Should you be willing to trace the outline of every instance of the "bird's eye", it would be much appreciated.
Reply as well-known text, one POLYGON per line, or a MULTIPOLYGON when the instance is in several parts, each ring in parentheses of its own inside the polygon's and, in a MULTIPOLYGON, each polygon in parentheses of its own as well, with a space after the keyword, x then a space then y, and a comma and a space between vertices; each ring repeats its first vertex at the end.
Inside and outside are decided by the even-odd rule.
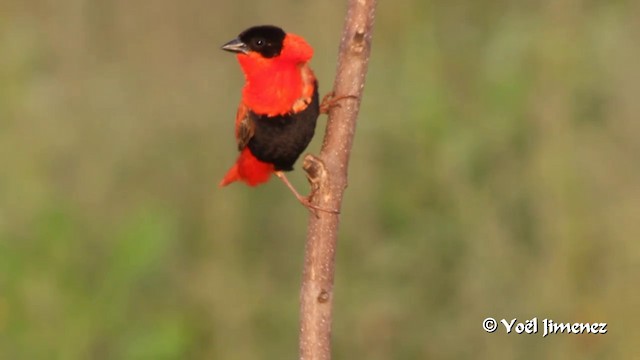
POLYGON ((260 47, 264 46, 265 42, 263 39, 256 39, 254 42, 254 43, 256 47, 260 47))

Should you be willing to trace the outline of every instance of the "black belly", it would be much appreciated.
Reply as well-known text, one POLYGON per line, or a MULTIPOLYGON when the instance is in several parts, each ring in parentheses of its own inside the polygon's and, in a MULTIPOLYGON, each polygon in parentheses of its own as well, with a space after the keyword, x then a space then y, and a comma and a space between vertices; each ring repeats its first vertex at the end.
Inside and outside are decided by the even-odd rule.
POLYGON ((274 164, 276 170, 288 171, 293 170, 293 166, 300 155, 307 147, 314 135, 316 123, 319 113, 318 93, 316 84, 311 103, 301 112, 294 114, 289 114, 271 117, 252 113, 248 114, 255 123, 255 129, 253 137, 249 141, 248 146, 252 153, 261 161, 274 164))

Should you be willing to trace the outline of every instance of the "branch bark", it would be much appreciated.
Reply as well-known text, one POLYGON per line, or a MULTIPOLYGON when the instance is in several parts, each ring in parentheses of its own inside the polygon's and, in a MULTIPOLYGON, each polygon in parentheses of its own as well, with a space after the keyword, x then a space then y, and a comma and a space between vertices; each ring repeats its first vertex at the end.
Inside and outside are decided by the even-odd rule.
MULTIPOLYGON (((330 108, 326 132, 319 158, 309 154, 305 157, 303 166, 311 183, 314 204, 324 209, 340 209, 348 177, 347 171, 370 54, 372 32, 375 14, 376 0, 349 0, 339 52, 337 72, 333 90, 336 97, 351 96, 338 101, 339 106, 330 108)), ((301 292, 299 354, 300 360, 329 360, 331 356, 331 334, 336 246, 340 215, 318 210, 317 216, 313 215, 309 217, 301 292)))

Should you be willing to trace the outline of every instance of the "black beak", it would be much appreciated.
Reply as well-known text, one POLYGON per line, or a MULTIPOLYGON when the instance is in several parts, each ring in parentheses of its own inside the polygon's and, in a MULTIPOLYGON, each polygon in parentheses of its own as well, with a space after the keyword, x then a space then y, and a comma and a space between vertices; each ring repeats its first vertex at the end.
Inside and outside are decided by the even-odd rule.
POLYGON ((238 38, 237 38, 228 42, 221 47, 221 49, 227 51, 235 53, 241 53, 246 54, 250 51, 249 50, 248 46, 238 38))

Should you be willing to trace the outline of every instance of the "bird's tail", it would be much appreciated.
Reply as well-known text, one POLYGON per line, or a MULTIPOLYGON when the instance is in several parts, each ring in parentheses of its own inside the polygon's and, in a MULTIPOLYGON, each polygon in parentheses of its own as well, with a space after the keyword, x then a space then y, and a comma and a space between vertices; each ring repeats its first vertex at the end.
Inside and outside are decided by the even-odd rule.
POLYGON ((239 177, 238 170, 238 165, 237 163, 232 166, 224 177, 219 184, 219 187, 223 187, 228 185, 231 183, 236 181, 240 179, 239 177))
POLYGON ((273 164, 263 162, 257 159, 250 151, 248 147, 243 149, 236 162, 230 169, 219 184, 221 188, 233 182, 240 180, 251 186, 255 186, 268 181, 274 170, 273 164))

